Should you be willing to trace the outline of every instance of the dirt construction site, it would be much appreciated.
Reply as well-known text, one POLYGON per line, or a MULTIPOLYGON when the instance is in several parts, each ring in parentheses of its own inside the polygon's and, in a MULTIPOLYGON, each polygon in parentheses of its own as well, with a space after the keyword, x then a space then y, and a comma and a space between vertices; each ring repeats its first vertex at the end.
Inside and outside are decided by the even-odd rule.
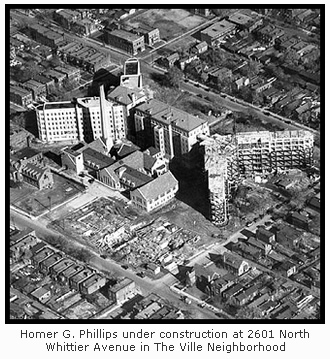
POLYGON ((189 211, 189 207, 176 200, 171 205, 151 214, 138 214, 123 201, 113 198, 99 198, 52 222, 49 226, 65 236, 70 236, 95 249, 105 258, 111 258, 117 261, 128 265, 134 269, 143 269, 148 263, 155 263, 164 267, 181 263, 187 260, 201 247, 210 243, 212 228, 207 228, 202 222, 211 224, 201 215, 190 216, 192 223, 185 218, 189 211))

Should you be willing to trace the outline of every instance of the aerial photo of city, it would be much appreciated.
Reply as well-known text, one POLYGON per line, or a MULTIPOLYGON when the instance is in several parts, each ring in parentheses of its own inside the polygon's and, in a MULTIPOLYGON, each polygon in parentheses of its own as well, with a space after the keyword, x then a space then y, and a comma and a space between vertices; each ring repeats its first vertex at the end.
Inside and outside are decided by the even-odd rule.
POLYGON ((199 320, 224 321, 255 320, 275 321, 322 320, 323 221, 322 140, 323 107, 320 77, 322 73, 323 5, 306 8, 159 8, 120 9, 110 8, 20 8, 6 4, 8 44, 7 48, 10 126, 8 226, 7 257, 8 322, 23 320, 93 320, 126 321, 199 320))

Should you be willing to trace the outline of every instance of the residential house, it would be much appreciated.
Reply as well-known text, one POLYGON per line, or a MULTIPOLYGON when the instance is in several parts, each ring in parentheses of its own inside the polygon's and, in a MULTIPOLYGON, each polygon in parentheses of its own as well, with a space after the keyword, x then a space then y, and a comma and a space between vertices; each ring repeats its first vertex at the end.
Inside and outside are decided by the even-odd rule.
POLYGON ((252 245, 250 245, 241 241, 237 241, 239 242, 235 243, 232 250, 240 255, 245 258, 250 259, 254 261, 258 261, 261 257, 263 250, 259 248, 252 245))
POLYGON ((97 273, 95 273, 86 280, 82 282, 80 286, 80 290, 82 294, 92 294, 101 288, 105 286, 107 280, 106 279, 106 278, 101 275, 97 273))
POLYGON ((291 249, 297 248, 300 242, 302 237, 301 238, 302 233, 296 229, 290 226, 285 225, 285 226, 280 229, 276 232, 276 242, 280 243, 282 245, 291 249))
POLYGON ((39 287, 32 292, 30 294, 40 302, 43 303, 45 303, 50 299, 51 295, 51 290, 48 288, 43 287, 39 287))
POLYGON ((248 271, 249 271, 250 267, 250 265, 245 261, 241 259, 233 254, 229 252, 225 252, 222 256, 222 264, 225 269, 237 276, 239 276, 243 274, 248 271))
POLYGON ((67 268, 60 272, 58 277, 60 281, 66 283, 66 284, 69 283, 70 278, 74 276, 76 274, 85 269, 86 268, 82 265, 78 264, 72 264, 74 265, 67 266, 67 268))
POLYGON ((180 57, 180 55, 176 52, 175 52, 170 55, 164 58, 164 62, 166 67, 169 68, 173 67, 176 62, 179 61, 180 57))
POLYGON ((320 198, 319 198, 315 196, 311 198, 307 203, 308 206, 314 210, 318 212, 320 212, 320 198))
POLYGON ((222 82, 224 80, 233 78, 232 77, 232 71, 229 69, 225 67, 221 67, 223 68, 216 69, 215 71, 209 72, 208 76, 210 81, 211 81, 217 84, 222 82))
POLYGON ((288 218, 288 222, 293 225, 305 230, 308 230, 309 225, 309 221, 308 217, 297 212, 293 212, 289 214, 288 218))
POLYGON ((151 274, 153 276, 155 276, 159 274, 160 272, 160 266, 155 264, 156 263, 148 263, 147 266, 147 272, 151 274))
POLYGON ((32 261, 39 269, 42 262, 43 261, 54 254, 55 252, 54 250, 47 246, 46 246, 42 249, 32 257, 32 261))
POLYGON ((263 226, 259 226, 256 232, 256 238, 265 243, 269 244, 273 244, 275 241, 275 234, 270 231, 266 230, 263 226))
POLYGON ((10 101, 14 103, 24 107, 32 103, 33 101, 33 97, 32 92, 31 90, 27 90, 17 86, 14 86, 10 85, 10 101))
POLYGON ((259 94, 260 93, 270 88, 275 81, 276 81, 276 77, 273 77, 266 80, 258 77, 254 78, 256 79, 251 80, 250 85, 252 90, 259 94))
POLYGON ((292 262, 288 260, 285 261, 275 265, 275 269, 276 269, 283 275, 287 277, 289 277, 296 273, 297 271, 296 265, 292 262))
POLYGON ((47 96, 47 89, 45 85, 35 80, 29 80, 27 81, 22 83, 22 87, 32 92, 33 100, 36 101, 41 97, 43 97, 47 96))
POLYGON ((195 46, 196 49, 198 54, 201 54, 207 51, 208 49, 208 45, 206 41, 203 41, 201 42, 196 45, 195 46))
POLYGON ((138 28, 134 28, 133 27, 132 32, 136 33, 137 35, 144 36, 144 40, 146 45, 152 46, 159 41, 160 41, 160 33, 158 28, 152 27, 146 24, 142 23, 140 23, 138 28))
POLYGON ((250 82, 249 78, 245 77, 241 77, 235 81, 236 89, 238 90, 249 85, 250 83, 250 82))
POLYGON ((226 275, 215 278, 210 282, 208 288, 210 289, 207 291, 210 296, 215 297, 222 297, 224 291, 225 291, 229 288, 234 285, 236 281, 235 276, 230 273, 226 274, 226 275))
POLYGON ((180 67, 182 71, 185 69, 185 66, 193 61, 198 59, 198 55, 194 53, 185 53, 180 59, 179 61, 180 67))
POLYGON ((242 306, 245 305, 252 300, 258 295, 259 291, 259 285, 255 284, 231 298, 231 302, 238 306, 242 306))
POLYGON ((50 269, 50 273, 53 278, 58 279, 60 274, 65 270, 74 265, 75 263, 74 261, 68 258, 64 258, 58 262, 51 267, 50 269))
POLYGON ((69 281, 70 285, 70 287, 78 291, 79 290, 80 292, 82 282, 83 282, 94 274, 95 272, 94 270, 88 267, 86 267, 81 271, 80 271, 76 274, 70 277, 69 281))
POLYGON ((128 300, 129 298, 133 296, 136 292, 135 282, 132 280, 128 278, 124 278, 124 279, 116 283, 115 285, 109 286, 108 291, 109 299, 116 303, 121 304, 128 300))
POLYGON ((244 286, 240 283, 236 283, 238 284, 235 284, 230 287, 222 293, 222 297, 227 300, 228 300, 238 294, 244 291, 244 286))
POLYGON ((269 243, 264 242, 257 239, 253 237, 250 237, 246 243, 262 251, 264 255, 268 255, 268 254, 271 250, 272 249, 272 245, 269 243))
POLYGON ((57 252, 59 253, 55 253, 40 263, 40 271, 45 274, 49 275, 52 267, 53 266, 59 262, 64 258, 63 254, 60 253, 62 252, 57 252))

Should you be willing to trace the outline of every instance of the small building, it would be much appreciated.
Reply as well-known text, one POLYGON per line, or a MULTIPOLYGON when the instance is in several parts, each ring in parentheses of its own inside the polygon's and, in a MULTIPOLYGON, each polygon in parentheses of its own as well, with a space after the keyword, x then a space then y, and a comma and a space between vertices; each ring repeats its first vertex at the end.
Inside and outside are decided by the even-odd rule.
POLYGON ((251 246, 256 248, 262 251, 264 253, 262 254, 268 255, 268 254, 271 250, 272 249, 272 245, 269 243, 268 243, 261 241, 260 240, 253 237, 249 237, 251 238, 248 238, 247 244, 251 245, 251 246))
POLYGON ((206 41, 201 41, 203 42, 198 43, 195 47, 197 51, 198 54, 201 54, 207 51, 208 49, 208 45, 206 41))
POLYGON ((63 73, 69 81, 73 81, 77 82, 80 80, 81 76, 81 72, 79 68, 71 67, 73 66, 66 65, 65 67, 61 66, 57 66, 54 70, 60 73, 63 73))
POLYGON ((81 290, 81 283, 90 277, 94 274, 94 270, 90 269, 92 268, 85 267, 83 270, 71 277, 70 278, 69 280, 70 286, 71 287, 76 290, 81 290))
POLYGON ((64 148, 62 151, 61 156, 61 160, 62 166, 66 167, 68 169, 72 170, 78 175, 82 172, 84 171, 84 161, 83 154, 70 148, 64 148))
POLYGON ((147 267, 147 271, 154 276, 158 275, 160 272, 160 266, 155 264, 156 263, 148 263, 147 267))
POLYGON ((116 303, 120 304, 124 302, 131 297, 131 296, 135 294, 136 290, 134 281, 128 278, 124 278, 123 280, 118 282, 114 285, 113 286, 109 286, 108 291, 109 299, 110 299, 116 303))
POLYGON ((70 267, 76 263, 72 260, 68 258, 64 258, 55 264, 50 268, 50 273, 53 278, 57 279, 62 272, 70 267))
POLYGON ((152 46, 159 41, 160 41, 160 33, 158 28, 155 28, 150 26, 146 24, 140 23, 138 28, 131 29, 133 30, 131 31, 137 34, 137 35, 144 36, 144 42, 150 46, 152 46))
POLYGON ((283 262, 282 262, 278 265, 275 266, 275 267, 279 272, 287 277, 289 277, 296 273, 297 271, 296 265, 292 262, 288 260, 287 260, 283 262))
POLYGON ((41 165, 31 163, 27 163, 21 170, 21 174, 24 181, 36 187, 40 190, 52 187, 54 182, 52 173, 50 169, 45 167, 41 165))
POLYGON ((235 284, 230 287, 222 293, 222 297, 228 300, 229 299, 242 292, 243 292, 244 288, 244 286, 240 283, 236 283, 238 284, 235 284))
POLYGON ((25 107, 33 102, 33 97, 32 92, 31 90, 27 90, 17 86, 12 86, 11 84, 10 89, 10 101, 21 106, 25 107))
POLYGON ((259 227, 256 232, 256 238, 260 240, 265 243, 270 244, 274 243, 275 241, 275 234, 272 232, 265 229, 264 227, 260 226, 259 227))
POLYGON ((22 83, 22 87, 32 92, 33 98, 33 100, 38 100, 41 96, 45 97, 47 94, 47 89, 45 85, 44 84, 32 79, 22 83))
POLYGON ((78 264, 74 264, 69 266, 59 273, 59 279, 60 281, 65 283, 69 283, 70 278, 74 276, 76 274, 85 269, 86 268, 82 265, 78 264))
POLYGON ((43 303, 45 303, 50 299, 51 295, 51 290, 44 287, 40 287, 38 288, 32 292, 30 294, 40 302, 43 303))
POLYGON ((112 158, 106 155, 91 148, 87 148, 82 152, 83 156, 85 169, 92 175, 98 178, 99 174, 99 173, 102 169, 107 167, 111 165, 115 162, 112 158))
POLYGON ((318 198, 314 196, 314 197, 311 198, 307 203, 308 206, 314 210, 318 212, 320 212, 320 198, 318 198))
POLYGON ((223 68, 216 69, 215 71, 209 72, 208 76, 210 81, 217 83, 217 84, 226 79, 231 79, 232 77, 232 71, 229 69, 225 67, 221 67, 223 68))
POLYGON ((308 230, 309 225, 309 221, 308 217, 301 214, 297 212, 293 212, 289 214, 288 218, 288 222, 293 225, 305 230, 308 230))
POLYGON ((91 294, 95 292, 101 288, 106 284, 106 278, 97 273, 96 273, 89 277, 88 279, 81 283, 80 288, 81 293, 84 294, 91 294))
POLYGON ((178 190, 178 182, 175 178, 170 171, 158 177, 152 181, 135 190, 131 192, 131 198, 133 206, 144 210, 149 212, 166 204, 175 197, 175 195, 178 190))
POLYGON ((180 57, 180 55, 176 52, 175 52, 164 58, 164 62, 166 67, 169 68, 173 67, 176 62, 179 61, 180 57))
POLYGON ((50 271, 52 267, 53 266, 63 259, 63 255, 59 252, 57 253, 55 253, 42 262, 40 264, 40 271, 45 274, 50 274, 50 271))
POLYGON ((40 264, 46 259, 54 254, 55 252, 54 250, 47 246, 46 246, 42 249, 32 257, 32 262, 39 268, 40 268, 40 264))
POLYGON ((297 248, 300 242, 302 237, 301 238, 302 233, 296 229, 290 226, 286 225, 276 232, 276 242, 280 243, 282 245, 291 249, 297 248))
POLYGON ((225 252, 222 256, 222 264, 224 268, 235 275, 239 276, 243 274, 249 270, 250 269, 250 265, 245 261, 236 256, 231 253, 227 252, 225 252))

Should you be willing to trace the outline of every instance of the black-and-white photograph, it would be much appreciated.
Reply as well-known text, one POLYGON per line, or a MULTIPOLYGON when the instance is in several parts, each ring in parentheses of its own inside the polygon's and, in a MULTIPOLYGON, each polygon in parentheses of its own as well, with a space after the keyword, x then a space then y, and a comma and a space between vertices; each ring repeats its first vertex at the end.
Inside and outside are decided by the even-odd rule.
MULTIPOLYGON (((125 8, 53 5, 12 5, 6 5, 6 35, 7 117, 8 193, 7 249, 6 318, 7 323, 43 323, 105 320, 110 323, 193 322, 230 323, 234 322, 291 323, 324 323, 324 92, 324 5, 265 6, 190 8, 185 6, 125 8)), ((94 335, 100 338, 105 335, 101 330, 94 335)), ((216 329, 209 331, 216 338, 216 329)), ((187 351, 195 346, 189 342, 187 351)))

